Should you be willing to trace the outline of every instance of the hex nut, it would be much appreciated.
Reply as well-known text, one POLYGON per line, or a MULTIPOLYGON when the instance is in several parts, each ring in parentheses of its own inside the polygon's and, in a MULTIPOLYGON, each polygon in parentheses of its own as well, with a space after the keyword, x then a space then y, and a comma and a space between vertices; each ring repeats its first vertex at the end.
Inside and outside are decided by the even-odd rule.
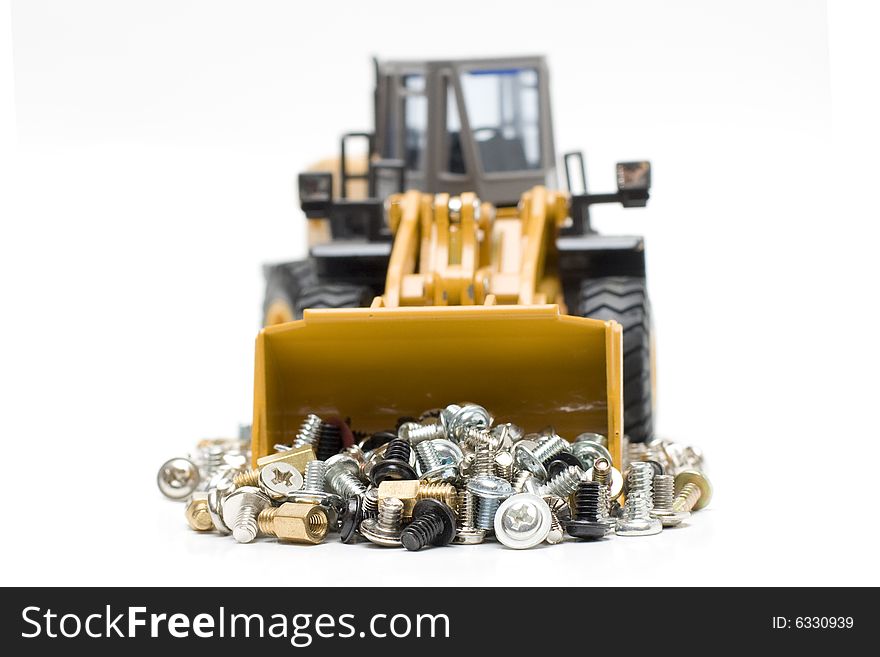
POLYGON ((208 508, 208 494, 203 492, 195 492, 191 497, 186 506, 185 516, 189 525, 193 530, 202 532, 212 530, 214 526, 211 515, 208 508))
POLYGON ((380 501, 389 498, 395 498, 400 500, 403 504, 403 518, 408 519, 412 517, 413 510, 418 499, 418 494, 421 484, 419 480, 385 480, 378 485, 378 497, 380 501))
POLYGON ((260 514, 258 520, 260 530, 266 534, 274 536, 281 540, 298 543, 311 544, 320 543, 327 535, 329 528, 329 519, 325 508, 314 504, 287 502, 277 507, 270 507, 263 510, 260 514))

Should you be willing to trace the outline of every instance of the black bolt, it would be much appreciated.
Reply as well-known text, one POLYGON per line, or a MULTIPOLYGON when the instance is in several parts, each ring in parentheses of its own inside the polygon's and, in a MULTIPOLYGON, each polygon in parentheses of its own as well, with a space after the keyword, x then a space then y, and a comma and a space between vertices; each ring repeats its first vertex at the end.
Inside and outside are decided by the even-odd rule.
POLYGON ((383 480, 414 480, 419 478, 410 463, 411 447, 407 441, 400 439, 394 439, 387 444, 384 454, 383 459, 372 468, 370 475, 372 483, 378 487, 383 480))
POLYGON ((582 468, 583 466, 580 460, 573 454, 566 452, 560 452, 552 457, 550 461, 544 464, 548 474, 548 478, 552 479, 556 475, 570 466, 575 466, 582 468))
POLYGON ((361 496, 356 496, 347 500, 346 507, 343 511, 341 518, 339 531, 341 541, 346 544, 355 543, 358 538, 357 529, 362 519, 363 511, 363 500, 361 496))
POLYGON ((581 481, 578 485, 574 495, 573 519, 566 523, 566 531, 570 536, 585 540, 594 540, 604 537, 609 527, 608 523, 600 512, 601 494, 601 484, 595 482, 581 481))
POLYGON ((374 450, 394 440, 397 436, 396 431, 381 431, 369 435, 360 442, 361 449, 365 452, 374 450))
POLYGON ((428 545, 439 546, 447 546, 455 536, 455 516, 451 508, 439 500, 427 498, 416 503, 413 509, 413 521, 404 528, 401 534, 401 543, 407 550, 416 551, 428 545))
POLYGON ((343 446, 342 435, 340 427, 334 424, 324 422, 321 426, 316 445, 316 458, 323 461, 340 452, 343 446))

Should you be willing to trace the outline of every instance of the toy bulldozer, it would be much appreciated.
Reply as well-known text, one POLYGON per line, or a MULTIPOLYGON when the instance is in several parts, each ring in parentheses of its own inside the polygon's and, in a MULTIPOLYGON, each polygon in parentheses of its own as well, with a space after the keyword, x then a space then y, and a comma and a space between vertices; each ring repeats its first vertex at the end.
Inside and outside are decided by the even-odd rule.
POLYGON ((343 135, 339 157, 299 176, 300 201, 309 223, 309 258, 268 267, 263 329, 256 342, 253 459, 269 453, 275 443, 290 442, 307 413, 348 418, 355 429, 368 432, 392 429, 398 418, 453 403, 472 400, 493 411, 497 422, 514 421, 529 432, 551 425, 568 440, 584 432, 605 433, 614 461, 619 465, 624 430, 630 441, 646 441, 653 433, 650 322, 642 238, 599 236, 590 224, 590 205, 617 201, 625 207, 644 207, 649 197, 650 165, 646 162, 618 163, 616 193, 588 194, 582 154, 570 152, 563 157, 568 191, 553 191, 555 158, 546 63, 539 56, 507 59, 376 63, 375 131, 343 135), (357 140, 365 146, 362 158, 350 154, 357 140))

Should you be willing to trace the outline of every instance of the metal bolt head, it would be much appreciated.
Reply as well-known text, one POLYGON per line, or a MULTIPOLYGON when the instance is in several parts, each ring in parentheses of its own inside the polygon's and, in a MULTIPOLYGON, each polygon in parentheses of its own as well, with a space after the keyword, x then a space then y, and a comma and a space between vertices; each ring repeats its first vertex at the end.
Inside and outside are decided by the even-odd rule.
POLYGON ((186 506, 185 516, 190 527, 196 531, 211 531, 214 527, 211 516, 208 509, 208 494, 203 492, 197 492, 192 495, 186 506))
POLYGON ((503 423, 492 428, 491 432, 492 436, 499 439, 499 449, 507 451, 512 447, 513 443, 521 439, 524 435, 524 430, 517 425, 510 423, 503 423))
POLYGON ((709 503, 712 497, 712 487, 710 482, 706 475, 696 470, 685 470, 676 475, 674 483, 676 494, 687 484, 691 483, 697 486, 701 492, 700 498, 695 504, 692 511, 698 511, 706 507, 709 503))
POLYGON ((333 478, 338 471, 345 471, 355 476, 359 476, 360 471, 360 467, 357 461, 350 456, 341 453, 331 456, 325 463, 325 481, 328 482, 333 478))
POLYGON ((622 518, 617 521, 616 534, 620 536, 641 536, 654 535, 660 533, 663 527, 659 519, 652 517, 641 519, 630 519, 622 518))
POLYGON ((291 495, 302 488, 303 482, 303 476, 292 464, 282 461, 277 461, 264 466, 260 471, 259 484, 262 491, 275 501, 287 500, 291 495))
POLYGON ((237 520, 241 509, 246 506, 252 507, 254 511, 254 522, 259 512, 271 505, 271 501, 265 493, 256 487, 245 486, 235 489, 223 502, 222 507, 224 524, 230 528, 236 541, 246 543, 251 541, 257 536, 246 529, 237 525, 237 520))
POLYGON ((447 439, 434 439, 429 442, 434 448, 442 464, 440 467, 427 471, 422 471, 421 463, 417 462, 416 470, 421 480, 432 482, 441 481, 455 481, 459 475, 459 470, 458 466, 463 459, 463 453, 460 447, 453 442, 447 439))
POLYGON ((504 450, 496 453, 494 457, 494 462, 496 466, 501 469, 506 469, 512 467, 514 462, 513 455, 508 451, 504 450))
POLYGON ((455 544, 464 545, 474 545, 482 543, 485 538, 486 531, 479 528, 471 527, 473 528, 459 528, 452 542, 455 544))
POLYGON ((689 512, 682 512, 671 510, 660 510, 654 509, 650 512, 652 517, 659 519, 664 528, 677 526, 691 515, 689 512))
POLYGON ((157 482, 159 489, 166 497, 176 500, 183 500, 189 497, 197 488, 200 481, 200 476, 198 468, 193 462, 185 458, 174 458, 164 463, 158 471, 157 482))
POLYGON ((548 474, 542 462, 534 455, 532 447, 526 443, 524 439, 516 444, 514 454, 516 465, 522 469, 527 470, 543 481, 547 479, 548 474))
POLYGON ((612 458, 610 453, 605 446, 597 442, 590 440, 580 440, 581 436, 587 435, 592 436, 596 434, 581 434, 571 447, 572 454, 574 454, 580 462, 583 468, 588 469, 592 467, 596 459, 601 458, 607 459, 609 463, 612 463, 612 458))
POLYGON ((566 533, 573 537, 583 540, 597 540, 603 538, 609 532, 612 527, 611 523, 579 520, 570 520, 565 523, 566 533))
POLYGON ((528 493, 520 493, 510 497, 501 504, 496 513, 494 521, 495 537, 504 545, 513 549, 529 549, 543 542, 547 537, 550 531, 552 523, 552 515, 549 507, 542 497, 528 493))
POLYGON ((510 483, 503 479, 498 477, 487 475, 481 475, 470 479, 467 484, 467 490, 476 496, 481 498, 498 499, 505 499, 511 496, 514 492, 510 483))
POLYGON ((592 442, 604 447, 607 447, 607 437, 603 434, 588 432, 579 434, 576 438, 574 442, 592 442))
POLYGON ((207 500, 209 513, 215 529, 222 535, 227 535, 231 533, 230 529, 223 520, 222 513, 222 502, 227 491, 217 488, 211 488, 208 493, 207 500))
POLYGON ((361 522, 359 530, 361 534, 371 542, 384 547, 401 547, 401 528, 398 524, 392 528, 384 526, 379 522, 384 508, 390 506, 400 510, 402 512, 403 505, 401 501, 395 498, 386 498, 380 505, 379 518, 369 518, 365 519, 361 522))
MULTIPOLYGON (((470 427, 481 428, 487 428, 491 426, 492 422, 492 417, 485 408, 476 404, 465 404, 445 417, 445 426, 448 433, 458 440, 461 440, 464 429, 470 427)), ((444 414, 441 413, 441 421, 444 421, 444 414)))

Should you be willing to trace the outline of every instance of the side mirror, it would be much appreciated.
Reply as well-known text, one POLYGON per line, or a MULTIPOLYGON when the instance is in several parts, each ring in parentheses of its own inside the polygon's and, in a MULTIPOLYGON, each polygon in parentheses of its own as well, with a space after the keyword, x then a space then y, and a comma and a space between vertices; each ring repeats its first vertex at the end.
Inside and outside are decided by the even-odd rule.
POLYGON ((617 178, 617 186, 621 204, 625 207, 645 207, 648 201, 651 182, 651 166, 649 161, 642 161, 638 162, 621 162, 616 164, 617 178))
POLYGON ((298 179, 298 188, 301 208, 308 218, 322 218, 328 216, 333 197, 333 183, 332 174, 324 172, 308 172, 299 174, 298 179))

